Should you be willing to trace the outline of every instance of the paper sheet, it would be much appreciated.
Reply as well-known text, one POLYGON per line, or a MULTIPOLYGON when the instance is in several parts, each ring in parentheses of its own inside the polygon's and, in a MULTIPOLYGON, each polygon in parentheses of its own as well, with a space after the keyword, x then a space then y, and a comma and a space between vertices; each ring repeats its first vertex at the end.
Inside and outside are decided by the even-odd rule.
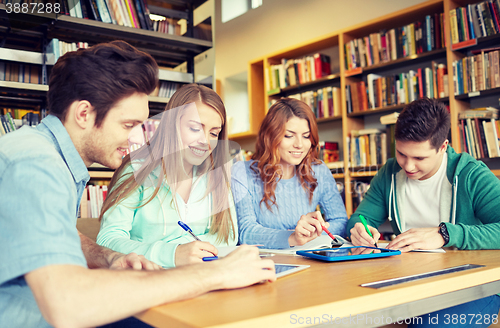
MULTIPOLYGON (((421 252, 438 253, 446 253, 446 251, 444 249, 440 248, 436 249, 426 250, 419 249, 417 250, 413 250, 410 252, 421 252)), ((386 248, 389 243, 385 241, 381 241, 377 242, 377 244, 379 247, 380 248, 386 248)))
MULTIPOLYGON (((330 248, 332 245, 332 240, 329 236, 325 234, 320 236, 317 238, 301 246, 297 246, 284 249, 258 249, 262 253, 266 253, 287 254, 295 254, 296 251, 301 250, 306 250, 324 248, 330 248)), ((333 235, 341 242, 347 242, 343 238, 337 235, 333 235)))

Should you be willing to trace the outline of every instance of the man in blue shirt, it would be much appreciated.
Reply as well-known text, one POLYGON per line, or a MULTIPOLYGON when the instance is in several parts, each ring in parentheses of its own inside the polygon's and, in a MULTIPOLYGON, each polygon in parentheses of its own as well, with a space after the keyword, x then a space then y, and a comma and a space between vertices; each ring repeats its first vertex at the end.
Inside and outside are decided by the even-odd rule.
POLYGON ((95 161, 113 169, 119 166, 127 148, 127 138, 131 129, 148 117, 148 96, 158 84, 158 68, 153 58, 120 40, 68 53, 61 57, 53 68, 49 84, 48 101, 50 113, 36 128, 25 127, 0 138, 0 277, 0 327, 95 326, 117 321, 159 304, 192 297, 211 290, 246 286, 264 280, 275 280, 274 265, 271 260, 261 260, 255 247, 243 247, 222 260, 170 270, 159 270, 157 265, 135 254, 124 255, 99 246, 76 230, 76 219, 80 200, 86 184, 90 178, 86 167, 95 161), (97 268, 122 269, 140 269, 145 271, 115 270, 88 270, 97 268))

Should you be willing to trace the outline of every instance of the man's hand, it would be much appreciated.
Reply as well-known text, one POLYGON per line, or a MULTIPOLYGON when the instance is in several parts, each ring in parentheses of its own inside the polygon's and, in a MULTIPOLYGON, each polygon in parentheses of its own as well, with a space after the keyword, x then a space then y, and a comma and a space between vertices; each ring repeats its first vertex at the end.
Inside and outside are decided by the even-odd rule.
POLYGON ((109 265, 109 269, 121 270, 125 269, 142 270, 152 271, 155 270, 161 270, 161 267, 155 263, 148 260, 143 256, 135 253, 131 253, 126 255, 118 252, 113 252, 115 253, 110 254, 108 259, 109 265))
POLYGON ((354 227, 350 230, 351 236, 351 241, 353 245, 358 246, 367 246, 374 247, 374 245, 380 238, 380 234, 377 229, 368 225, 368 228, 372 234, 373 238, 369 236, 364 226, 361 222, 357 222, 354 227))
POLYGON ((272 282, 276 280, 275 268, 273 260, 267 259, 260 259, 258 248, 254 246, 242 245, 227 256, 219 260, 206 263, 206 265, 214 265, 220 273, 222 279, 221 284, 223 289, 239 288, 254 284, 259 282, 263 282, 267 281, 272 282))
POLYGON ((419 249, 430 250, 439 248, 444 245, 444 240, 439 233, 439 227, 433 227, 431 228, 417 228, 411 229, 399 235, 393 240, 388 244, 387 248, 394 249, 398 249, 402 252, 408 252, 412 250, 419 249))
POLYGON ((320 236, 323 232, 322 227, 329 228, 329 223, 324 221, 320 212, 317 211, 306 214, 307 215, 302 215, 296 226, 295 230, 290 236, 288 240, 290 246, 301 246, 310 241, 320 236))
POLYGON ((215 256, 219 253, 216 247, 207 242, 199 241, 195 241, 185 244, 181 244, 176 248, 175 257, 175 264, 178 268, 178 266, 204 262, 201 260, 205 257, 210 257, 215 256))

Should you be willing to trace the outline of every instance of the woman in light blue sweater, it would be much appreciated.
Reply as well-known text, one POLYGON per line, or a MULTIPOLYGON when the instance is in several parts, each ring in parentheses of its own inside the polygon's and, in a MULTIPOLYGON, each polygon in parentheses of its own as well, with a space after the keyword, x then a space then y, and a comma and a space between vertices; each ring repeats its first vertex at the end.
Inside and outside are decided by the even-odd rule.
POLYGON ((218 254, 216 246, 236 245, 238 235, 233 202, 229 186, 228 164, 230 160, 227 141, 226 114, 224 106, 219 96, 211 89, 195 84, 191 84, 182 87, 173 95, 161 117, 158 128, 149 142, 123 159, 122 165, 116 170, 110 185, 110 192, 103 205, 101 216, 101 228, 96 243, 122 253, 135 252, 164 267, 170 267, 193 263, 201 262, 203 257, 209 257, 218 254), (196 241, 176 223, 180 220, 189 225, 201 241, 196 241))
POLYGON ((247 244, 261 244, 268 248, 286 248, 305 244, 322 234, 322 225, 328 228, 331 233, 344 236, 347 219, 345 208, 330 170, 318 158, 318 131, 315 118, 311 110, 304 102, 294 99, 281 99, 271 107, 263 121, 258 134, 255 153, 250 161, 237 163, 232 170, 231 188, 234 196, 240 234, 239 242, 247 244), (322 208, 325 218, 316 210, 317 204, 322 208))

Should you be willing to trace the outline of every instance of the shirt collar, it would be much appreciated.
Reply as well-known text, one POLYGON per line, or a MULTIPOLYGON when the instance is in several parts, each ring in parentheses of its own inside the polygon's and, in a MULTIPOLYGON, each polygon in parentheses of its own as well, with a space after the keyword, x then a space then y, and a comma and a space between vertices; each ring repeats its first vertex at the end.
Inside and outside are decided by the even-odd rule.
POLYGON ((90 178, 87 168, 80 155, 76 149, 66 129, 60 120, 55 115, 47 115, 36 128, 41 132, 47 135, 53 143, 56 149, 64 160, 73 176, 75 183, 85 181, 86 184, 90 178))

